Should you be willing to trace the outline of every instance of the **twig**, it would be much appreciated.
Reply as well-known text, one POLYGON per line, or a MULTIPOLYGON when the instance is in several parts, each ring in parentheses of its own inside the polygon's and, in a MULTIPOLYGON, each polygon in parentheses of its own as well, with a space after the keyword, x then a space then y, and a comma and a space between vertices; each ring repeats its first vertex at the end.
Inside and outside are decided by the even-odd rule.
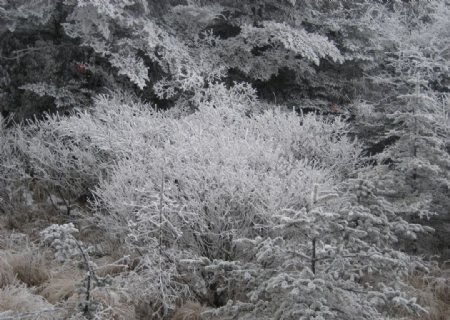
POLYGON ((69 202, 67 202, 61 190, 57 188, 57 191, 61 198, 63 202, 66 207, 67 216, 68 215, 70 215, 70 210, 71 212, 70 207, 70 197, 68 200, 69 202))
POLYGON ((80 251, 88 269, 87 283, 86 288, 86 297, 85 302, 86 304, 83 311, 85 316, 89 318, 89 303, 90 299, 91 281, 91 276, 98 284, 99 282, 94 271, 85 252, 78 241, 74 239, 77 246, 80 251))
POLYGON ((165 159, 162 170, 162 174, 161 185, 160 193, 159 210, 159 251, 160 257, 161 259, 162 251, 162 229, 163 211, 163 207, 164 187, 164 175, 165 159))
POLYGON ((316 240, 315 236, 312 240, 312 252, 311 265, 311 269, 314 275, 316 272, 316 267, 315 269, 316 263, 316 240))
POLYGON ((42 187, 47 194, 50 200, 51 204, 56 211, 57 212, 61 211, 59 209, 54 202, 51 194, 49 190, 46 188, 42 186, 42 187))
POLYGON ((61 44, 59 45, 51 45, 38 47, 23 49, 13 51, 13 56, 9 57, 1 56, 0 54, 0 59, 7 60, 15 60, 23 57, 32 52, 42 50, 56 48, 66 46, 75 46, 72 44, 61 44))
MULTIPOLYGON (((165 293, 163 284, 162 273, 162 253, 163 255, 162 246, 162 239, 163 235, 162 231, 163 209, 164 186, 164 182, 165 172, 164 173, 165 165, 165 157, 164 160, 161 175, 162 175, 161 179, 161 183, 159 207, 159 284, 162 297, 163 301, 165 301, 165 293)), ((162 308, 166 309, 164 302, 162 308)))

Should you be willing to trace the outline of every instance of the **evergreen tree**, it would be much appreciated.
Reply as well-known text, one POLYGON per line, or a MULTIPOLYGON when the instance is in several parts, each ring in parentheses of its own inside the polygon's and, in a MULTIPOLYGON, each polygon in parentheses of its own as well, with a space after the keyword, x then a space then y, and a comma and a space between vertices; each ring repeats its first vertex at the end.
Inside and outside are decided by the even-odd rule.
MULTIPOLYGON (((385 149, 376 157, 380 163, 390 164, 390 168, 385 171, 384 175, 393 175, 398 185, 397 192, 389 197, 390 201, 396 205, 396 212, 409 219, 426 218, 436 214, 440 215, 431 225, 438 228, 436 235, 438 239, 448 232, 448 219, 446 211, 449 175, 448 130, 448 116, 449 106, 445 86, 449 62, 441 39, 449 39, 447 16, 450 12, 450 8, 445 1, 435 1, 425 2, 412 1, 405 4, 395 4, 391 12, 382 20, 388 33, 384 36, 391 47, 390 52, 385 61, 385 70, 378 70, 379 74, 371 77, 379 90, 383 90, 384 99, 377 103, 372 119, 379 131, 378 140, 374 139, 377 135, 370 137, 381 145, 385 144, 385 149)), ((436 246, 429 241, 426 251, 436 246)))

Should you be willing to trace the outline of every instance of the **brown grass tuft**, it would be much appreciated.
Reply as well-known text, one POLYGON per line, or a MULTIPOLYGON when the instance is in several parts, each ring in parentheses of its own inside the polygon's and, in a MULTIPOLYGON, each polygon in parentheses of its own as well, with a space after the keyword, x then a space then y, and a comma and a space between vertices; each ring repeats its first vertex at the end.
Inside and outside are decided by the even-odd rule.
POLYGON ((9 264, 13 269, 14 274, 16 275, 17 279, 21 281, 29 286, 37 286, 42 284, 49 279, 49 273, 48 269, 45 264, 43 257, 39 254, 28 251, 28 252, 17 254, 7 256, 7 260, 9 264))
POLYGON ((5 258, 0 256, 0 288, 1 288, 5 287, 14 283, 15 279, 15 277, 14 272, 12 267, 5 258))
MULTIPOLYGON (((96 315, 101 319, 120 320, 137 319, 134 306, 130 298, 126 294, 105 288, 96 288, 91 291, 91 300, 100 303, 103 307, 101 313, 96 315)), ((85 295, 83 294, 76 293, 67 300, 66 308, 75 308, 79 303, 85 299, 85 295)))
POLYGON ((417 301, 429 311, 429 314, 413 319, 434 320, 450 320, 450 270, 444 270, 437 268, 428 274, 418 273, 411 275, 408 280, 408 283, 413 286, 416 290, 417 301))
POLYGON ((80 225, 79 228, 80 231, 77 237, 82 242, 94 244, 95 251, 99 252, 101 255, 108 256, 113 260, 117 260, 121 258, 125 255, 127 255, 127 251, 122 240, 109 233, 103 228, 93 223, 85 222, 85 225, 80 225))
POLYGON ((204 309, 200 304, 193 302, 188 302, 185 304, 177 309, 172 319, 173 320, 200 320, 204 319, 201 314, 204 310, 204 309))
POLYGON ((117 275, 128 270, 129 269, 128 265, 112 264, 108 265, 102 266, 95 270, 95 274, 100 277, 105 277, 108 275, 112 276, 117 275))
POLYGON ((25 286, 6 286, 0 290, 0 314, 3 316, 7 316, 13 318, 21 319, 25 317, 24 313, 31 319, 42 319, 40 320, 48 319, 62 319, 61 314, 58 315, 58 311, 54 310, 53 306, 47 302, 42 297, 32 294, 25 286))
POLYGON ((95 288, 92 293, 92 299, 100 302, 109 310, 107 316, 108 319, 120 320, 123 319, 136 319, 135 310, 131 300, 128 296, 123 293, 111 290, 104 288, 95 288))
POLYGON ((114 276, 119 274, 130 270, 130 266, 131 266, 133 262, 130 257, 131 256, 124 256, 119 259, 111 263, 108 263, 101 266, 95 269, 95 272, 97 276, 102 277, 110 276, 114 276))
POLYGON ((73 296, 76 290, 76 286, 79 281, 72 279, 51 279, 46 283, 45 283, 41 291, 40 290, 40 295, 44 297, 47 301, 53 304, 66 300, 73 296))

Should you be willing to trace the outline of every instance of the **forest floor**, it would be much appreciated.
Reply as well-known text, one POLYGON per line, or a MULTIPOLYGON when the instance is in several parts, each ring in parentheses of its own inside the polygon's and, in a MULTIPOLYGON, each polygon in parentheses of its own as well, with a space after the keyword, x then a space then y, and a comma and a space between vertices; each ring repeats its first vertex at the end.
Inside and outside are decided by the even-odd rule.
MULTIPOLYGON (((86 299, 86 265, 81 261, 77 263, 62 263, 56 260, 52 249, 41 247, 40 242, 40 231, 53 224, 74 223, 78 230, 77 240, 94 248, 90 257, 95 267, 95 276, 126 280, 128 273, 133 272, 132 261, 140 258, 127 256, 125 248, 107 237, 98 226, 92 223, 92 217, 80 210, 76 210, 70 215, 59 212, 52 206, 30 209, 22 208, 20 213, 0 216, 0 320, 13 319, 86 319, 82 306, 86 299)), ((444 264, 426 273, 411 274, 405 281, 415 287, 417 300, 431 312, 427 317, 413 318, 407 315, 403 319, 450 320, 450 266, 444 264)), ((92 288, 89 299, 102 307, 102 319, 152 319, 151 310, 144 305, 131 301, 121 289, 109 286, 92 288)), ((203 309, 197 304, 188 304, 188 319, 202 319, 200 314, 203 309)), ((177 312, 172 319, 182 319, 177 312)), ((181 308, 180 312, 187 312, 181 308)))
MULTIPOLYGON (((95 269, 95 275, 100 278, 126 277, 130 270, 129 261, 123 264, 123 257, 129 258, 121 247, 103 234, 100 229, 91 224, 88 216, 83 216, 79 211, 75 211, 70 216, 62 214, 51 207, 42 207, 37 210, 24 210, 18 214, 0 216, 0 319, 85 319, 82 305, 86 299, 86 277, 87 271, 86 264, 81 260, 76 262, 67 261, 63 264, 55 259, 54 250, 41 246, 40 231, 53 224, 62 224, 72 222, 80 231, 76 236, 77 240, 93 248, 88 257, 95 269)), ((91 282, 90 300, 101 305, 103 319, 151 319, 145 310, 140 310, 132 301, 128 301, 127 297, 112 287, 97 287, 91 282)))

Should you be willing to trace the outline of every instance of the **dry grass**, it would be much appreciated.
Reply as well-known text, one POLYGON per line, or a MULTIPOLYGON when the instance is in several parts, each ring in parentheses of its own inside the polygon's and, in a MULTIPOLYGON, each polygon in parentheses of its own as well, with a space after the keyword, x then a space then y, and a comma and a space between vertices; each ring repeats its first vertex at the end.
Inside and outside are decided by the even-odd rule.
POLYGON ((42 296, 49 302, 56 305, 65 305, 64 307, 69 310, 73 310, 77 305, 79 301, 76 301, 72 298, 76 293, 78 286, 83 280, 86 271, 79 268, 74 264, 66 264, 62 265, 58 263, 50 264, 52 277, 40 286, 38 293, 42 296))
POLYGON ((203 320, 202 313, 204 309, 200 304, 193 302, 188 302, 185 304, 177 309, 172 319, 173 320, 203 320))
POLYGON ((54 306, 45 301, 42 297, 32 294, 25 286, 6 286, 0 290, 0 317, 11 317, 11 319, 19 319, 23 318, 24 314, 30 315, 30 318, 35 319, 62 319, 61 314, 54 310, 54 306), (35 317, 31 317, 31 315, 35 315, 35 317))
MULTIPOLYGON (((29 249, 30 245, 30 240, 29 236, 23 233, 12 231, 14 232, 2 230, 3 231, 1 235, 0 244, 2 252, 21 252, 29 249)), ((1 220, 0 223, 1 226, 1 220)))
POLYGON ((93 290, 92 295, 93 299, 102 303, 107 309, 103 313, 104 318, 117 320, 126 319, 136 319, 135 310, 133 304, 131 300, 128 296, 123 293, 105 289, 106 288, 97 288, 93 290))
POLYGON ((111 262, 111 259, 103 259, 103 265, 99 266, 95 270, 96 275, 100 277, 113 276, 129 271, 133 267, 134 263, 136 263, 134 259, 133 259, 129 256, 122 256, 121 258, 115 261, 111 262))
MULTIPOLYGON (((95 315, 98 319, 118 320, 129 320, 136 319, 135 309, 133 303, 128 296, 123 293, 113 290, 115 289, 96 288, 91 291, 91 300, 100 303, 102 307, 99 312, 98 310, 95 315)), ((67 300, 67 308, 73 308, 78 305, 78 303, 84 300, 86 296, 76 293, 67 300)))
POLYGON ((6 259, 8 263, 12 268, 15 275, 17 279, 29 286, 37 286, 42 284, 49 279, 49 272, 44 259, 40 254, 29 251, 23 253, 7 255, 6 259))
POLYGON ((39 232, 49 225, 55 223, 65 223, 69 217, 63 214, 52 205, 49 203, 42 203, 37 206, 26 205, 24 200, 16 199, 14 202, 16 204, 4 215, 0 215, 0 226, 6 230, 4 231, 24 233, 34 240, 39 238, 39 232))
POLYGON ((118 238, 107 232, 104 228, 100 227, 91 221, 80 222, 79 227, 79 232, 77 235, 77 239, 85 243, 89 243, 93 245, 95 251, 102 255, 110 257, 113 260, 117 260, 128 254, 128 252, 124 246, 124 243, 118 238))
MULTIPOLYGON (((44 297, 47 301, 55 305, 64 306, 68 313, 73 313, 76 309, 80 302, 84 301, 85 295, 78 292, 78 287, 82 280, 82 276, 75 270, 73 270, 73 277, 69 278, 72 269, 64 269, 60 273, 61 278, 53 278, 43 285, 40 291, 40 295, 44 297)), ((90 295, 91 300, 99 303, 103 306, 97 315, 101 319, 121 320, 136 319, 135 314, 135 310, 133 302, 127 295, 114 289, 106 288, 93 288, 90 295)))
POLYGON ((128 270, 129 270, 129 266, 124 264, 111 264, 103 266, 102 266, 96 269, 95 271, 96 275, 100 277, 113 276, 117 275, 128 270))
POLYGON ((5 257, 0 256, 0 288, 3 288, 14 283, 15 279, 15 277, 14 272, 12 267, 5 258, 5 257))
POLYGON ((51 279, 43 285, 43 287, 40 291, 40 295, 44 297, 47 301, 53 304, 67 300, 74 295, 76 290, 76 286, 80 281, 73 279, 65 279, 51 279))
POLYGON ((450 320, 450 269, 444 270, 436 268, 429 274, 418 273, 411 275, 408 280, 408 283, 416 289, 416 294, 418 299, 418 303, 425 307, 429 311, 429 315, 422 316, 414 319, 433 320, 450 320))

